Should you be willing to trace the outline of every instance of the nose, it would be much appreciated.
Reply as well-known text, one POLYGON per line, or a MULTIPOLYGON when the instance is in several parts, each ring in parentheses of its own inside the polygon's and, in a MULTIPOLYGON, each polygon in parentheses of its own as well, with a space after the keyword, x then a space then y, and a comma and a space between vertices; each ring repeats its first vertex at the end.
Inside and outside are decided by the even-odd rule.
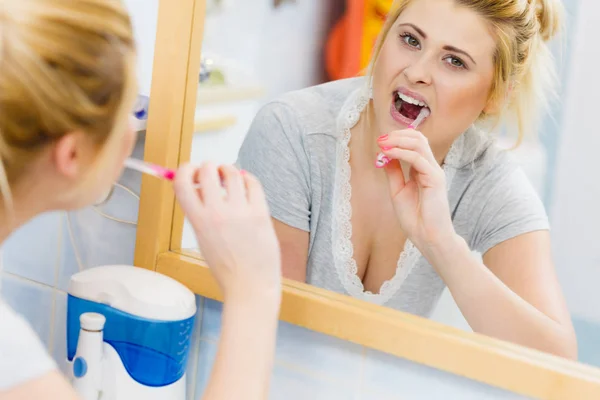
POLYGON ((432 82, 431 67, 431 63, 425 55, 414 58, 410 64, 404 69, 404 74, 409 82, 415 85, 428 85, 432 82))

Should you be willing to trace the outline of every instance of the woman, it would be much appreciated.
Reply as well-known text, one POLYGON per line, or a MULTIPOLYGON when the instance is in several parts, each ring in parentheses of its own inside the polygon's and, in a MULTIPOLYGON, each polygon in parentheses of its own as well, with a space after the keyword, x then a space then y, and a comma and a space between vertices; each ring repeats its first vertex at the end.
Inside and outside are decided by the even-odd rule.
POLYGON ((516 117, 521 134, 535 127, 537 107, 548 92, 553 77, 552 58, 546 42, 558 31, 562 8, 559 0, 396 0, 376 45, 368 77, 336 81, 291 93, 266 105, 258 114, 239 153, 238 165, 258 176, 265 189, 282 249, 283 276, 422 316, 429 316, 446 285, 473 331, 575 359, 576 339, 552 263, 548 222, 543 205, 522 172, 493 142, 489 129, 505 117, 516 117), (425 107, 430 114, 416 131, 411 125, 425 107), (391 161, 382 170, 373 166, 381 151, 391 161), (472 254, 472 250, 482 253, 483 261, 472 254))
MULTIPOLYGON (((69 210, 91 204, 110 188, 121 172, 124 160, 131 152, 136 134, 127 124, 136 94, 135 69, 135 53, 131 22, 120 0, 22 0, 0 2, 0 187, 2 191, 2 204, 0 208, 0 237, 2 241, 21 225, 38 214, 52 210, 69 210)), ((244 398, 257 399, 265 397, 271 372, 280 296, 280 258, 279 249, 262 190, 256 179, 231 167, 217 168, 210 164, 199 169, 187 166, 178 171, 175 187, 177 196, 198 237, 199 244, 223 290, 225 300, 222 337, 212 375, 204 399, 244 398), (222 197, 221 176, 228 196, 222 197), (198 192, 193 185, 202 182, 202 189, 198 192)), ((76 395, 61 375, 30 327, 0 300, 0 399, 76 399, 76 395)))

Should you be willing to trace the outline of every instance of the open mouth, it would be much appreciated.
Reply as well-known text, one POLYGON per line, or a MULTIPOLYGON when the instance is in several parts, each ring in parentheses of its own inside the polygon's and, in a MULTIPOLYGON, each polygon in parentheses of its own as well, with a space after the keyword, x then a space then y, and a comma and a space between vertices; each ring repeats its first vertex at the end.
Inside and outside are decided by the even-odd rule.
POLYGON ((411 97, 395 91, 394 96, 394 104, 395 110, 398 114, 397 117, 403 117, 401 122, 406 122, 410 123, 416 119, 423 108, 429 108, 427 104, 411 97))

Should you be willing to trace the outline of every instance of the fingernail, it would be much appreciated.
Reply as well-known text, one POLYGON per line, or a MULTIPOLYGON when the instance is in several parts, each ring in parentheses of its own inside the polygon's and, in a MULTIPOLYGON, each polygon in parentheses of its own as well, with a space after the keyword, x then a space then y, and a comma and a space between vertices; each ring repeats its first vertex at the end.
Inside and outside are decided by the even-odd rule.
POLYGON ((387 139, 389 135, 385 134, 387 135, 383 135, 378 138, 378 141, 383 141, 387 139))
POLYGON ((240 170, 241 175, 246 175, 247 173, 248 172, 244 170, 240 170))
POLYGON ((408 129, 414 129, 414 127, 412 124, 408 126, 408 129))
POLYGON ((382 150, 387 151, 392 149, 392 147, 382 147, 381 146, 382 150))

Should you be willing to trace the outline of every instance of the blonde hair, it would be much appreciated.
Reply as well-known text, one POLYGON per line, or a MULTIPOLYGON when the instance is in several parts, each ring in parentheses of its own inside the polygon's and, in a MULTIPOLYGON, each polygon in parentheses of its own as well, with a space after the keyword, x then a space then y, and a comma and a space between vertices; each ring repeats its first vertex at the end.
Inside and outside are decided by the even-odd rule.
POLYGON ((0 0, 0 188, 5 200, 10 200, 10 187, 27 169, 27 165, 49 144, 70 132, 81 131, 90 136, 99 145, 104 145, 99 158, 103 157, 120 136, 113 133, 125 131, 136 93, 135 64, 135 49, 131 21, 121 0, 0 0))
MULTIPOLYGON (((455 0, 456 4, 472 10, 480 15, 488 21, 497 39, 497 47, 494 58, 495 72, 488 101, 492 104, 503 106, 501 111, 496 114, 495 123, 499 123, 504 116, 515 121, 518 131, 517 145, 522 141, 526 132, 536 132, 541 110, 549 105, 548 97, 556 96, 557 75, 552 53, 547 43, 562 29, 564 10, 560 0, 455 0)), ((372 78, 372 72, 386 38, 398 17, 412 0, 395 0, 388 15, 374 48, 368 75, 372 78)), ((478 120, 488 120, 492 117, 482 112, 478 120)))

